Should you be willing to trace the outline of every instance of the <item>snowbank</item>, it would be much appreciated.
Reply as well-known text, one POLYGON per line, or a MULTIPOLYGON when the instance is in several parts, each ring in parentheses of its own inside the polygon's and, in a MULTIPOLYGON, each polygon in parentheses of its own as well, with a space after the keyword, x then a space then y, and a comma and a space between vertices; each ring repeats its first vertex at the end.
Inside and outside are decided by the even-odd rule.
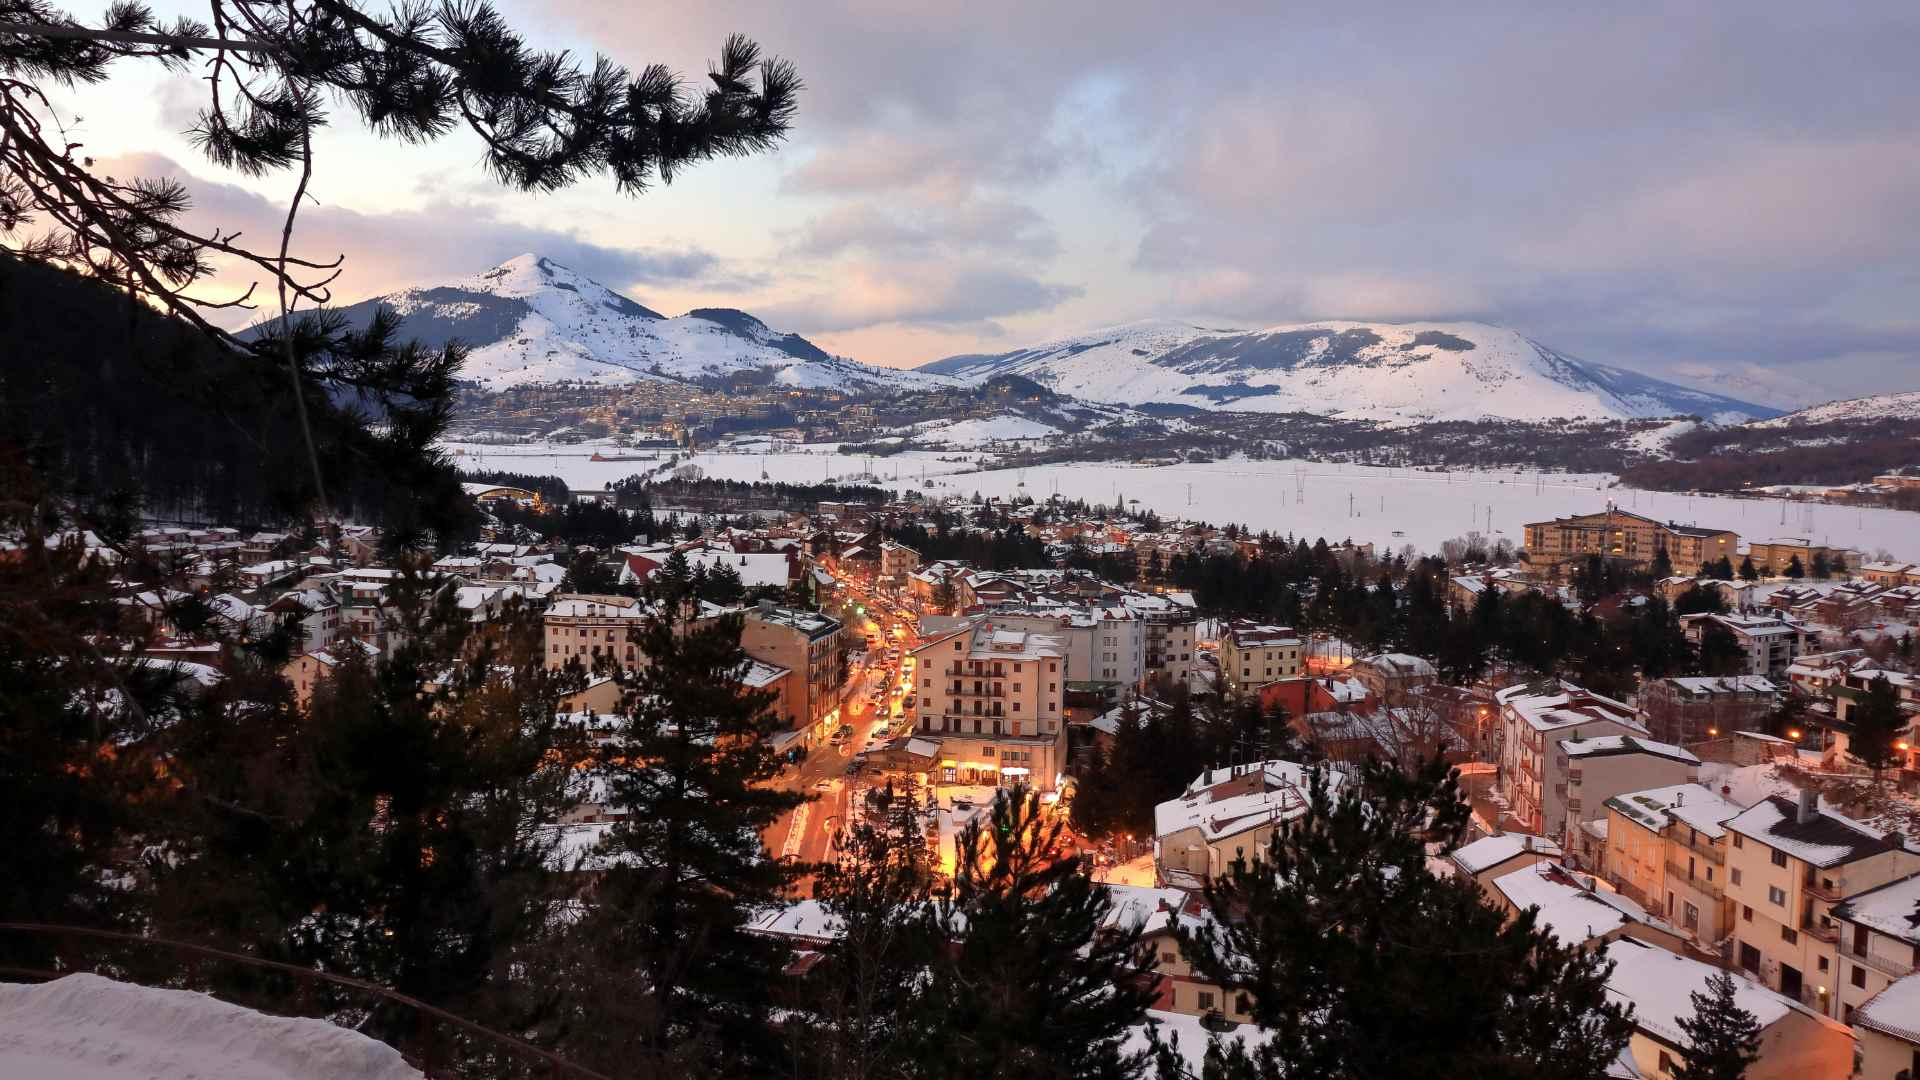
POLYGON ((421 1080, 423 1074, 407 1065, 394 1048, 321 1020, 278 1017, 235 1006, 200 993, 127 984, 88 974, 76 974, 42 985, 0 984, 0 1077, 59 1077, 65 1080, 409 1080, 421 1080))

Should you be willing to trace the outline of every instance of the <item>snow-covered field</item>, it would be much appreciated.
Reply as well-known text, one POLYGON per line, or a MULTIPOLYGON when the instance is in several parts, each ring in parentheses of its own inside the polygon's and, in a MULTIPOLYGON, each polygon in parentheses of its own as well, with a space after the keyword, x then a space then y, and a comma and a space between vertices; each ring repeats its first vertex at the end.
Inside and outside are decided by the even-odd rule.
POLYGON ((391 1047, 323 1020, 279 1017, 232 1005, 199 993, 126 984, 89 974, 73 974, 44 985, 0 984, 0 1076, 70 1080, 151 1080, 155 1078, 221 1078, 225 1080, 418 1080, 422 1076, 391 1047))
MULTIPOLYGON (((991 455, 912 451, 870 461, 875 484, 926 495, 1068 497, 1109 504, 1120 498, 1166 517, 1239 524, 1312 538, 1373 542, 1382 549, 1436 551, 1442 542, 1474 530, 1521 545, 1525 523, 1602 510, 1610 498, 1628 510, 1667 520, 1732 529, 1748 540, 1796 536, 1873 553, 1884 548, 1901 559, 1920 559, 1920 515, 1899 511, 1617 489, 1609 474, 1543 474, 1508 471, 1445 473, 1294 461, 1230 461, 1150 467, 1116 463, 1081 464, 966 472, 991 455)), ((801 482, 854 481, 868 470, 868 458, 833 454, 825 444, 792 453, 701 453, 690 459, 710 477, 801 482)), ((459 446, 462 465, 562 476, 575 488, 595 488, 650 467, 648 462, 590 462, 594 446, 537 447, 459 446)))
POLYGON ((919 433, 919 440, 926 442, 938 442, 956 446, 976 446, 998 441, 1035 440, 1059 434, 1059 429, 1047 424, 1020 416, 1004 415, 988 418, 974 418, 928 428, 919 433))

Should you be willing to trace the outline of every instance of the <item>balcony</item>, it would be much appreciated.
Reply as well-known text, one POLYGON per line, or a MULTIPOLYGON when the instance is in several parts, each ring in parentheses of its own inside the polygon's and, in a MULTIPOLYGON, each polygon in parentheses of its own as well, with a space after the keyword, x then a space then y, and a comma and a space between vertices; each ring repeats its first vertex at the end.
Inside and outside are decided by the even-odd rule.
POLYGON ((1843 897, 1843 892, 1838 883, 1829 884, 1810 874, 1803 881, 1803 889, 1811 896, 1832 903, 1838 903, 1843 897))
POLYGON ((1677 836, 1672 838, 1686 854, 1693 855, 1717 866, 1723 866, 1725 862, 1725 851, 1706 842, 1694 843, 1690 839, 1682 840, 1677 836))
POLYGON ((1892 979, 1897 980, 1915 972, 1915 964, 1903 962, 1855 947, 1846 951, 1845 955, 1851 960, 1878 971, 1892 979))
POLYGON ((1002 688, 997 690, 991 687, 983 687, 979 689, 966 688, 959 684, 955 684, 948 692, 952 696, 987 699, 1003 699, 1008 696, 1006 690, 1002 688))
POLYGON ((1839 940, 1839 931, 1837 927, 1830 925, 1825 927, 1809 923, 1800 928, 1801 932, 1809 935, 1826 944, 1837 944, 1839 940))
POLYGON ((1669 860, 1666 864, 1666 873, 1669 881, 1682 882, 1699 892, 1717 899, 1724 896, 1723 884, 1718 881, 1710 881, 1696 872, 1693 877, 1689 877, 1687 866, 1669 860))

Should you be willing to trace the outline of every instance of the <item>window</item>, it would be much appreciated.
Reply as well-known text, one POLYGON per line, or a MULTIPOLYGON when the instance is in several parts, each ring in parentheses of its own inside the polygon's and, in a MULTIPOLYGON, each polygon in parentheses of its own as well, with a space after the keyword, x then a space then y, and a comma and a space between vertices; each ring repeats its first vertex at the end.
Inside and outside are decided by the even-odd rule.
POLYGON ((1822 972, 1828 971, 1830 966, 1829 958, 1825 956, 1819 956, 1817 959, 1817 969, 1822 972))
POLYGON ((1850 981, 1853 986, 1857 988, 1866 988, 1866 969, 1858 964, 1852 966, 1850 976, 1850 981))
POLYGON ((1235 1004, 1236 1011, 1242 1014, 1248 1014, 1251 1010, 1250 1000, 1247 995, 1243 993, 1237 996, 1235 1004))
POLYGON ((1791 928, 1783 926, 1781 929, 1781 937, 1783 941, 1789 944, 1797 944, 1797 931, 1791 928))
POLYGON ((1739 848, 1743 847, 1742 836, 1736 832, 1732 837, 1732 847, 1739 848))
POLYGON ((1742 882, 1742 877, 1740 869, 1734 868, 1730 870, 1730 883, 1738 887, 1742 882))
POLYGON ((1674 1070, 1674 1061, 1666 1050, 1659 1051, 1659 1070, 1662 1074, 1666 1074, 1670 1075, 1674 1070))
POLYGON ((1788 859, 1785 852, 1777 849, 1770 852, 1770 857, 1773 865, 1777 867, 1786 867, 1788 864, 1788 859))
POLYGON ((1171 951, 1163 951, 1161 954, 1161 959, 1163 963, 1173 963, 1176 959, 1176 954, 1171 951))
POLYGON ((1211 1010, 1213 1007, 1213 999, 1214 995, 1210 992, 1202 991, 1197 993, 1198 1007, 1203 1010, 1211 1010))
POLYGON ((1752 921, 1753 917, 1753 911, 1750 906, 1742 905, 1742 917, 1744 921, 1752 921))
POLYGON ((1768 892, 1769 902, 1777 906, 1784 907, 1786 903, 1786 895, 1783 889, 1773 886, 1769 886, 1768 892))

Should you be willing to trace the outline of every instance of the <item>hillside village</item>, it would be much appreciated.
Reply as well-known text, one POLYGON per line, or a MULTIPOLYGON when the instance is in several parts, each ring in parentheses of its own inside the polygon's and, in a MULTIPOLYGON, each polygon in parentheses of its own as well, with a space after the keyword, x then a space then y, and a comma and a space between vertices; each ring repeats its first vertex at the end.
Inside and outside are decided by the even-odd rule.
MULTIPOLYGON (((909 799, 933 864, 952 874, 960 835, 1009 787, 1037 792, 1107 884, 1114 920, 1136 920, 1155 957, 1153 1018, 1258 1038, 1248 1002, 1186 961, 1171 928, 1222 918, 1206 904, 1208 885, 1310 808, 1314 775, 1331 784, 1369 758, 1411 768, 1436 755, 1457 769, 1472 814, 1467 843, 1431 856, 1430 871, 1470 879, 1496 909, 1530 910, 1564 947, 1608 950, 1608 993, 1635 1005, 1636 1029, 1617 1075, 1665 1077, 1687 1050, 1676 1026, 1686 995, 1719 969, 1739 975, 1741 1003, 1763 1022, 1765 1054, 1749 1076, 1846 1075, 1857 1053, 1869 1077, 1920 1054, 1910 1003, 1920 998, 1920 683, 1920 564, 1863 560, 1860 552, 1652 520, 1620 509, 1524 525, 1522 550, 1472 548, 1414 564, 1382 552, 1057 502, 889 503, 865 496, 776 511, 737 491, 724 511, 643 514, 654 534, 598 545, 538 529, 569 521, 538 490, 476 481, 467 490, 487 519, 482 541, 457 555, 398 563, 382 558, 377 529, 319 522, 299 533, 149 528, 132 552, 74 535, 90 558, 165 569, 124 587, 119 602, 142 659, 190 687, 217 685, 233 652, 279 635, 289 653, 282 672, 303 707, 347 664, 372 664, 408 643, 404 603, 448 602, 483 641, 517 611, 536 615, 545 666, 586 676, 562 703, 562 718, 591 733, 618 724, 625 683, 650 663, 639 628, 672 617, 683 632, 737 618, 742 691, 766 694, 779 770, 765 783, 813 797, 765 828, 767 851, 806 864, 848 857, 851 833, 879 796, 909 799), (1574 661, 1535 663, 1498 642, 1502 604, 1607 634, 1651 615, 1674 637, 1671 654, 1585 680, 1574 661), (1116 765, 1150 729, 1236 711, 1251 720, 1232 741, 1185 754, 1196 770, 1129 797, 1158 799, 1140 813, 1109 804, 1116 765), (1284 564, 1298 571, 1282 619, 1238 580, 1284 564), (1467 651, 1404 628, 1424 612, 1482 640, 1467 651)), ((833 927, 804 885, 755 929, 806 956, 833 927)), ((587 859, 627 811, 596 789, 560 824, 560 852, 587 859)))

